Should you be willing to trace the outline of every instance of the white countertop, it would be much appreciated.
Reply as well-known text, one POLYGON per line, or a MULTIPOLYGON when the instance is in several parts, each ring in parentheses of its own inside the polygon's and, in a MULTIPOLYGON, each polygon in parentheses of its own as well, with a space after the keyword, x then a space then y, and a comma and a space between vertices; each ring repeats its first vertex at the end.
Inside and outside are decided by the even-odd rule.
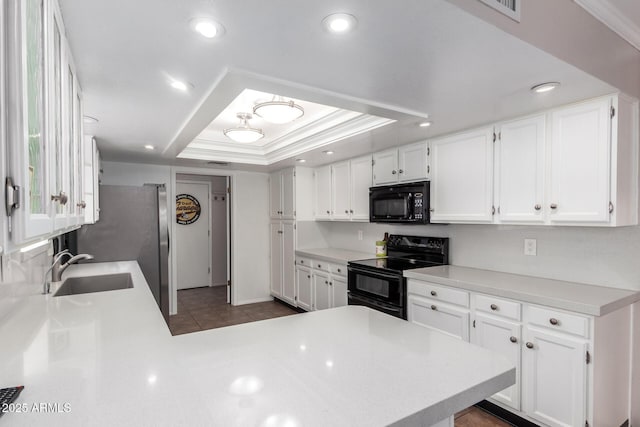
POLYGON ((299 256, 308 257, 336 263, 345 264, 351 261, 376 258, 375 253, 360 252, 336 248, 313 248, 309 249, 296 249, 296 255, 299 256))
POLYGON ((640 291, 606 287, 520 275, 492 271, 472 268, 448 265, 410 270, 403 272, 405 277, 473 291, 576 312, 590 315, 601 316, 640 300, 640 291))
POLYGON ((60 297, 38 295, 23 299, 15 311, 0 326, 0 382, 1 386, 26 385, 17 402, 28 405, 27 413, 7 413, 2 418, 3 423, 14 426, 38 425, 57 426, 103 425, 170 426, 260 426, 405 425, 430 425, 514 383, 515 369, 506 360, 486 350, 363 307, 348 306, 172 337, 136 262, 74 265, 64 277, 131 272, 135 288, 108 292, 60 297), (33 403, 59 403, 60 413, 33 412, 33 403), (65 402, 71 412, 63 412, 65 402))

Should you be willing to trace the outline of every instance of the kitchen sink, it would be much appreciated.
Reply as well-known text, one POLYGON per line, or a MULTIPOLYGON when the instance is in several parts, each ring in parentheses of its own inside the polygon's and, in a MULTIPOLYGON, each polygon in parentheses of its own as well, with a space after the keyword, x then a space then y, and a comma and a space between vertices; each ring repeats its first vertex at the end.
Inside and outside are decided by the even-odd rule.
POLYGON ((96 276, 74 277, 66 279, 54 295, 54 297, 107 291, 133 288, 133 285, 130 273, 121 273, 119 274, 102 275, 96 276))

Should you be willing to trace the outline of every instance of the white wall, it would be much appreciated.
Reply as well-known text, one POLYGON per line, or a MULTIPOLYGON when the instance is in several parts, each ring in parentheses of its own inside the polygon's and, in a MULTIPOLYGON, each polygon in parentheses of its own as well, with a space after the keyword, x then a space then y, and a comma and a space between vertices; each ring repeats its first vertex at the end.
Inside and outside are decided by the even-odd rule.
POLYGON ((169 188, 171 181, 171 169, 169 166, 112 162, 103 161, 101 164, 103 172, 101 184, 108 185, 121 185, 138 186, 146 184, 164 184, 169 188))

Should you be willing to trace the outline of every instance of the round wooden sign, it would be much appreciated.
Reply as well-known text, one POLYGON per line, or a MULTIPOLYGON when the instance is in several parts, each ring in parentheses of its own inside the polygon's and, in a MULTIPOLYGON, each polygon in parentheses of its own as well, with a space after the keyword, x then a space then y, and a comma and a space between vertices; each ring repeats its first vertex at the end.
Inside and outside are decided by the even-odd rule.
POLYGON ((194 196, 187 194, 180 194, 176 196, 176 213, 177 223, 183 225, 188 225, 194 223, 199 219, 201 212, 201 207, 199 201, 194 196))

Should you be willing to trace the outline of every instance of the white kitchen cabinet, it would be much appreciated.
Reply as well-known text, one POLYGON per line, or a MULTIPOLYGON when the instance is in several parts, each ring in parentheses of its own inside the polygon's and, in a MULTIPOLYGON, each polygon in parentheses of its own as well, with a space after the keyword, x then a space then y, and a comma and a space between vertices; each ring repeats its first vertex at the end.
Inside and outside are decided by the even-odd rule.
POLYGON ((469 323, 470 313, 469 309, 462 308, 435 300, 421 297, 413 294, 409 294, 407 299, 408 307, 408 321, 455 337, 469 342, 469 323))
POLYGON ((331 166, 329 165, 315 169, 315 186, 314 197, 315 201, 314 216, 316 220, 331 220, 331 204, 332 198, 331 191, 332 183, 331 166))
POLYGON ((314 270, 313 276, 314 292, 313 305, 313 309, 317 310, 321 310, 331 308, 331 296, 332 290, 330 284, 330 278, 328 273, 324 273, 318 270, 314 270))
POLYGON ((312 270, 306 267, 296 266, 296 288, 297 286, 296 300, 297 306, 307 311, 311 311, 313 306, 313 289, 312 270))
POLYGON ((332 213, 331 217, 335 220, 349 220, 351 216, 350 212, 351 208, 351 195, 350 162, 347 161, 336 163, 331 165, 331 177, 332 213))
POLYGON ((497 125, 498 137, 495 144, 495 166, 494 185, 496 213, 496 222, 503 223, 541 223, 545 221, 544 209, 545 199, 544 187, 545 179, 545 115, 540 115, 503 123, 497 125))
POLYGON ((270 214, 272 218, 287 219, 291 220, 295 218, 295 169, 291 168, 275 172, 270 175, 270 214))
POLYGON ((100 157, 95 138, 89 135, 85 135, 83 152, 84 162, 84 172, 83 176, 84 182, 83 188, 84 196, 84 202, 86 206, 84 210, 84 224, 95 224, 99 219, 99 183, 100 157))
POLYGON ((493 219, 493 127, 486 127, 438 139, 431 141, 431 187, 430 194, 431 222, 491 223, 493 219))
POLYGON ((368 221, 369 217, 369 189, 372 185, 372 156, 369 155, 350 160, 350 188, 351 192, 350 197, 351 205, 350 212, 351 220, 355 220, 368 221))
POLYGON ((270 225, 270 252, 271 256, 270 261, 270 287, 271 295, 277 297, 281 297, 282 293, 282 246, 283 244, 281 224, 280 222, 272 222, 270 225))
POLYGON ((406 182, 424 180, 428 178, 428 169, 427 142, 420 142, 379 152, 373 154, 373 185, 386 185, 401 182, 406 182))
POLYGON ((295 264, 295 224, 291 221, 279 221, 271 223, 270 227, 271 243, 271 268, 270 289, 272 295, 290 304, 295 305, 296 289, 295 264))
POLYGON ((347 279, 342 277, 334 276, 332 275, 331 281, 332 293, 332 307, 340 307, 348 305, 348 286, 347 279))

